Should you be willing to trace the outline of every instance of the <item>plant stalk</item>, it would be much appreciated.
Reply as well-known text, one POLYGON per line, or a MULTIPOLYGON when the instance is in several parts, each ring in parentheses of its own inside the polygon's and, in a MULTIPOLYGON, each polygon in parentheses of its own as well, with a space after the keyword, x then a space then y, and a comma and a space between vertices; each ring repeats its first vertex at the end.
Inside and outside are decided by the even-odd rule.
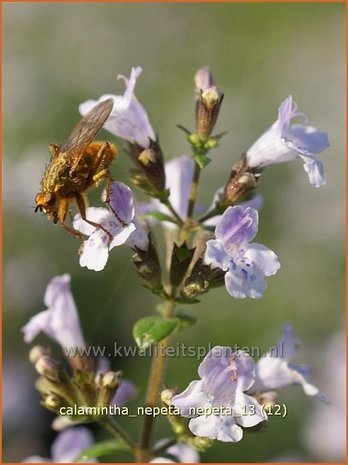
MULTIPOLYGON (((160 393, 162 388, 163 380, 166 367, 166 350, 169 345, 170 337, 167 337, 159 343, 153 356, 149 378, 145 402, 145 408, 149 407, 152 409, 158 405, 160 393)), ((136 458, 137 462, 148 462, 151 458, 151 451, 150 446, 155 422, 155 418, 152 414, 144 416, 141 434, 139 444, 135 451, 136 458)), ((175 308, 175 302, 169 299, 166 303, 165 317, 169 318, 173 315, 175 308)))

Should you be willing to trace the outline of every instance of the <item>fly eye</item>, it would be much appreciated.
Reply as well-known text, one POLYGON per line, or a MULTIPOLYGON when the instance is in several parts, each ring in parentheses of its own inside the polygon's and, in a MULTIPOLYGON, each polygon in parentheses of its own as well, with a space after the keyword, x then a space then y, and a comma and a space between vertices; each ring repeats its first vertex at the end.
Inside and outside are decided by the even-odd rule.
POLYGON ((51 193, 46 193, 44 197, 44 201, 45 205, 49 206, 53 206, 55 202, 55 195, 51 193))

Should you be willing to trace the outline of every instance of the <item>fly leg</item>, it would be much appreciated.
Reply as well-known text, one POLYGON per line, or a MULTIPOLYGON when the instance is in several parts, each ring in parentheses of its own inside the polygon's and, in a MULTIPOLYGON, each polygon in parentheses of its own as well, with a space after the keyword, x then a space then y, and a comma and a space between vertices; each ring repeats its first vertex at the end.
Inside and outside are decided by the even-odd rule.
MULTIPOLYGON (((106 200, 105 200, 109 207, 112 212, 118 220, 122 225, 123 227, 127 226, 127 222, 123 221, 112 207, 110 203, 110 190, 112 179, 108 168, 104 168, 93 176, 93 182, 97 185, 99 181, 104 177, 106 181, 106 200)), ((110 151, 110 145, 107 141, 106 143, 102 145, 98 151, 97 156, 98 161, 95 170, 98 171, 99 167, 104 165, 104 159, 108 157, 109 155, 108 151, 110 151)))
POLYGON ((63 229, 73 235, 79 239, 81 243, 80 250, 82 249, 84 242, 84 235, 79 231, 73 228, 66 226, 65 223, 66 217, 69 210, 69 208, 70 200, 61 200, 59 204, 58 211, 58 216, 59 222, 63 229))
POLYGON ((88 219, 87 220, 86 213, 85 202, 83 197, 81 194, 77 193, 76 192, 75 196, 78 208, 81 215, 81 218, 86 222, 92 226, 98 229, 102 229, 108 236, 109 240, 109 245, 113 239, 113 237, 111 234, 102 224, 94 222, 88 219))

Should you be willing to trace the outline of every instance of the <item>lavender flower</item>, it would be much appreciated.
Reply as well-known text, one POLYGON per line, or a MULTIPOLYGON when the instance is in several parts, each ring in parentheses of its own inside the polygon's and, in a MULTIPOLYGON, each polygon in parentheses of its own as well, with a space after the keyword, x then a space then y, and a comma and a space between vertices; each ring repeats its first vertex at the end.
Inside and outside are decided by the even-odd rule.
POLYGON ((122 379, 120 384, 111 402, 111 404, 113 404, 120 407, 124 405, 135 397, 137 390, 134 384, 130 381, 126 379, 122 379))
POLYGON ((248 206, 245 210, 242 206, 230 207, 225 211, 217 225, 215 231, 216 239, 207 241, 207 247, 204 258, 206 263, 222 269, 227 272, 225 275, 225 282, 226 288, 230 295, 236 298, 246 298, 244 297, 260 298, 263 294, 266 287, 264 276, 269 276, 275 274, 281 266, 275 253, 263 245, 255 243, 249 243, 256 235, 258 227, 258 212, 254 209, 248 206))
MULTIPOLYGON (((274 352, 270 351, 260 358, 256 365, 256 377, 255 382, 249 393, 264 392, 278 389, 282 387, 294 384, 298 384, 302 385, 304 392, 310 396, 317 396, 319 392, 318 388, 309 383, 310 369, 307 365, 297 365, 289 363, 295 353, 296 347, 293 329, 290 325, 285 325, 283 329, 283 334, 274 352)), ((319 396, 324 400, 324 396, 319 396)))
POLYGON ((80 266, 96 271, 100 271, 105 268, 110 250, 117 246, 126 244, 132 247, 136 246, 141 249, 146 250, 148 246, 148 238, 135 217, 134 201, 131 189, 123 183, 113 182, 110 188, 110 204, 112 208, 117 214, 118 218, 106 208, 89 207, 85 213, 88 219, 102 225, 111 235, 113 239, 110 244, 110 239, 107 233, 101 228, 96 228, 83 220, 80 214, 76 215, 73 222, 74 228, 89 237, 84 243, 83 251, 80 257, 80 266))
POLYGON ((148 148, 150 140, 155 140, 156 138, 144 107, 139 103, 134 95, 134 90, 137 79, 143 71, 141 67, 132 68, 129 80, 120 74, 117 79, 123 79, 126 85, 126 89, 123 96, 118 96, 110 94, 103 95, 97 100, 88 100, 79 105, 79 112, 83 115, 87 114, 94 106, 100 102, 110 98, 114 100, 114 107, 109 117, 104 126, 111 133, 133 143, 136 143, 144 148, 148 148))
POLYGON ((323 165, 321 161, 316 158, 314 154, 320 153, 329 146, 328 134, 314 127, 301 124, 290 125, 292 119, 298 116, 303 117, 305 124, 308 118, 303 113, 297 112, 297 106, 291 96, 284 100, 279 108, 277 121, 258 139, 246 153, 247 160, 249 168, 261 168, 268 165, 285 162, 297 158, 301 158, 304 163, 304 168, 308 175, 310 183, 316 187, 322 186, 326 182, 323 175, 323 165))
MULTIPOLYGON (((92 435, 88 429, 84 427, 77 427, 75 428, 68 429, 58 434, 51 447, 51 458, 46 458, 39 456, 30 456, 23 460, 23 462, 30 463, 45 463, 49 462, 60 463, 71 463, 75 461, 83 451, 90 447, 93 443, 93 439, 92 435)), ((87 462, 96 462, 96 459, 89 459, 87 462)), ((86 462, 79 462, 82 463, 88 463, 86 462)))
MULTIPOLYGON (((197 451, 189 445, 185 444, 176 444, 166 449, 164 453, 165 457, 157 457, 149 462, 151 463, 199 463, 199 455, 197 451)), ((155 446, 160 446, 161 442, 160 440, 155 446)))
POLYGON ((253 360, 247 353, 240 351, 233 353, 230 347, 215 346, 207 355, 200 365, 198 371, 201 380, 192 381, 184 392, 173 397, 172 404, 180 409, 182 416, 190 418, 189 427, 193 434, 219 440, 225 442, 239 442, 243 436, 243 431, 241 427, 252 427, 265 420, 265 416, 262 412, 260 404, 251 396, 244 394, 253 385, 255 377, 255 365, 253 360))
POLYGON ((71 275, 65 274, 63 275, 54 277, 47 286, 44 298, 44 302, 47 307, 47 309, 32 317, 26 325, 22 329, 25 342, 30 343, 37 335, 41 331, 60 344, 63 348, 84 347, 85 343, 76 306, 70 288, 71 275))

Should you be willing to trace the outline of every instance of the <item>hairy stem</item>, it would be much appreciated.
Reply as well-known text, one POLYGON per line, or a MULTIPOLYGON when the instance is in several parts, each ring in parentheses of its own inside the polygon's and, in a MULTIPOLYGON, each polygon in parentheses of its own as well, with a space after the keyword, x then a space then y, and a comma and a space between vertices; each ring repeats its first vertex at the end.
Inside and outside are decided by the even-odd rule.
POLYGON ((188 208, 188 215, 187 213, 188 218, 191 218, 193 214, 195 204, 198 192, 198 187, 201 170, 200 166, 196 163, 195 162, 195 167, 194 172, 189 199, 188 208))
MULTIPOLYGON (((145 403, 145 407, 154 408, 158 404, 160 392, 162 388, 163 381, 166 365, 166 350, 171 339, 168 337, 159 343, 154 353, 147 388, 145 403)), ((136 450, 136 458, 137 462, 148 462, 151 458, 151 453, 150 446, 155 422, 155 418, 151 415, 144 415, 142 429, 139 444, 136 450)), ((165 316, 168 318, 173 315, 175 308, 175 302, 169 299, 166 303, 165 316)))

